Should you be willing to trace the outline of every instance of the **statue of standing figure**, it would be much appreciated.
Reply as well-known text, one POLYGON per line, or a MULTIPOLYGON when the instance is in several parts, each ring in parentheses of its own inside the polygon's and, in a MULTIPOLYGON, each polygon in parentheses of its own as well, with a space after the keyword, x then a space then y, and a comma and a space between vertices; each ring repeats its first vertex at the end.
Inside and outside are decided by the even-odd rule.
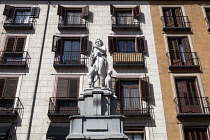
POLYGON ((103 41, 100 39, 96 39, 95 44, 94 43, 91 55, 91 67, 88 74, 88 86, 89 88, 94 87, 105 87, 105 80, 107 73, 108 66, 106 54, 106 48, 103 44, 103 41), (95 53, 94 51, 95 48, 95 53))

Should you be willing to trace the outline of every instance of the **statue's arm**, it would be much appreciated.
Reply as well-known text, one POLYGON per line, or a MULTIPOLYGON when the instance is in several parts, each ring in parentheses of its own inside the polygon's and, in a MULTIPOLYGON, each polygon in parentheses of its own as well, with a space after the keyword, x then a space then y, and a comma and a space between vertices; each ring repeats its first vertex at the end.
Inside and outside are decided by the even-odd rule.
POLYGON ((104 46, 99 47, 97 46, 93 46, 100 51, 100 52, 105 54, 106 52, 106 47, 104 46))

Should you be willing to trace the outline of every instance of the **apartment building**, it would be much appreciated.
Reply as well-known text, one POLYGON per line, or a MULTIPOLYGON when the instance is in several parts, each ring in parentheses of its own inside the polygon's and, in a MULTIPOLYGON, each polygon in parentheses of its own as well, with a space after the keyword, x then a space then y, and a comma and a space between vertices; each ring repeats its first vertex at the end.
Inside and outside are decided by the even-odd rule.
POLYGON ((169 140, 205 140, 209 139, 209 123, 210 119, 209 108, 209 102, 208 97, 210 96, 209 91, 209 73, 210 67, 208 63, 209 59, 209 42, 210 38, 209 33, 209 11, 210 5, 209 1, 150 1, 151 15, 153 23, 153 27, 154 33, 158 64, 163 102, 167 133, 169 140))
POLYGON ((24 1, 20 0, 12 1, 2 0, 0 6, 1 10, 0 14, 1 26, 0 24, 1 38, 1 49, 0 70, 1 90, 0 109, 1 113, 0 118, 0 133, 2 139, 32 140, 57 139, 65 139, 69 132, 69 116, 81 114, 78 105, 78 98, 84 89, 88 88, 87 83, 87 74, 90 67, 90 55, 93 50, 92 46, 97 38, 101 39, 106 47, 109 67, 108 69, 113 71, 113 87, 112 91, 115 92, 118 98, 117 108, 115 114, 125 116, 124 123, 124 132, 131 140, 135 139, 166 140, 167 138, 164 114, 157 62, 156 50, 153 33, 152 20, 150 12, 150 6, 148 1, 34 1, 24 1))

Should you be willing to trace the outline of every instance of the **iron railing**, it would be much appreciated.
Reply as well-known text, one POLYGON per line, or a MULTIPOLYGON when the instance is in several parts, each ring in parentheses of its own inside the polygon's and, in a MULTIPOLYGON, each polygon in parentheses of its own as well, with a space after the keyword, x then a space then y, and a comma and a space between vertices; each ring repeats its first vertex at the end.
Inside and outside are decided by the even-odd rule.
POLYGON ((16 15, 12 17, 7 17, 4 23, 4 26, 10 25, 17 26, 29 26, 33 27, 36 21, 35 18, 32 17, 28 15, 16 15))
POLYGON ((57 53, 55 53, 54 61, 54 65, 68 65, 75 66, 73 65, 78 66, 85 66, 87 63, 88 58, 84 55, 83 56, 80 52, 76 51, 67 51, 63 52, 63 54, 57 53))
POLYGON ((205 19, 207 24, 208 30, 209 32, 210 30, 210 17, 206 17, 205 19))
POLYGON ((22 65, 27 66, 29 64, 30 56, 27 51, 19 52, 14 52, 0 51, 0 65, 22 65))
POLYGON ((147 115, 150 114, 149 99, 149 98, 133 97, 124 97, 119 99, 118 98, 117 108, 115 112, 116 114, 125 115, 145 115, 143 114, 147 115))
POLYGON ((49 104, 48 115, 74 115, 79 114, 78 102, 78 98, 74 98, 62 97, 50 97, 49 104))
POLYGON ((22 113, 24 108, 23 105, 18 97, 2 97, 4 98, 0 98, 0 114, 4 114, 2 115, 11 113, 13 114, 16 113, 20 113, 18 114, 22 113))
POLYGON ((119 52, 115 52, 112 54, 113 60, 113 65, 116 66, 132 66, 130 65, 134 66, 138 66, 140 65, 144 66, 144 57, 142 53, 137 53, 133 52, 135 53, 119 52))
POLYGON ((184 28, 182 27, 188 28, 190 27, 190 23, 188 17, 189 16, 162 16, 161 18, 163 25, 163 27, 174 27, 179 28, 177 27, 184 28))
POLYGON ((210 116, 210 104, 208 100, 208 97, 176 97, 174 100, 176 106, 176 110, 178 114, 190 114, 188 113, 193 114, 191 113, 196 114, 209 114, 210 116))
POLYGON ((132 26, 136 27, 140 27, 139 24, 138 18, 137 20, 134 16, 113 16, 111 17, 112 25, 113 26, 129 26, 127 27, 131 26, 132 28, 132 26))
POLYGON ((66 27, 85 27, 86 29, 87 24, 86 20, 81 17, 83 16, 76 16, 68 17, 64 17, 60 16, 59 19, 58 26, 59 28, 66 27))
POLYGON ((167 55, 169 62, 169 66, 174 66, 178 67, 185 66, 200 66, 199 59, 196 52, 179 52, 175 53, 169 52, 165 55, 167 55))

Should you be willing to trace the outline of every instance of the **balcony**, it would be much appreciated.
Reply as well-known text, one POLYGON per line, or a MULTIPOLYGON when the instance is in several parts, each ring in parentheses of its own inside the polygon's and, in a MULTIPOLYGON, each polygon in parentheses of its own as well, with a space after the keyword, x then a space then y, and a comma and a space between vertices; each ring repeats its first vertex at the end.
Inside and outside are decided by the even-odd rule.
POLYGON ((87 28, 87 23, 85 19, 84 19, 80 16, 68 17, 70 18, 60 16, 59 18, 58 27, 59 30, 66 29, 75 29, 86 30, 87 28))
POLYGON ((182 69, 195 70, 199 70, 200 68, 199 58, 198 57, 196 52, 181 52, 173 53, 169 52, 165 55, 167 55, 169 62, 169 69, 172 70, 182 69))
POLYGON ((3 26, 5 30, 6 29, 24 29, 29 30, 33 29, 36 21, 35 18, 31 17, 27 15, 16 15, 16 16, 9 18, 11 17, 7 17, 5 21, 3 26))
POLYGON ((30 57, 27 51, 19 52, 12 52, 0 51, 0 66, 13 66, 28 67, 29 62, 30 58, 30 57))
POLYGON ((208 30, 210 33, 210 17, 206 17, 205 19, 207 24, 208 30))
POLYGON ((162 16, 161 18, 163 25, 163 31, 191 31, 190 23, 188 19, 188 16, 162 16))
POLYGON ((55 53, 54 62, 54 67, 85 67, 87 63, 88 58, 85 56, 81 54, 79 53, 81 52, 76 51, 72 52, 74 51, 69 52, 71 51, 66 51, 62 54, 64 55, 58 54, 60 53, 55 53))
POLYGON ((66 116, 75 115, 79 115, 78 100, 78 98, 74 98, 62 97, 50 97, 49 105, 48 114, 49 117, 56 116, 66 116))
POLYGON ((132 116, 135 115, 146 116, 150 116, 150 108, 148 103, 149 99, 149 98, 133 97, 124 97, 120 99, 118 99, 117 108, 115 114, 122 115, 132 116))
POLYGON ((136 17, 132 16, 116 16, 118 17, 113 16, 111 17, 112 25, 112 30, 128 30, 126 29, 131 30, 131 29, 134 30, 140 30, 140 25, 138 20, 134 18, 136 17))
POLYGON ((210 117, 210 103, 208 101, 208 97, 176 97, 174 100, 176 107, 177 114, 177 118, 193 116, 195 117, 202 116, 206 116, 210 117))
POLYGON ((18 97, 2 97, 4 98, 0 98, 0 116, 18 116, 16 115, 22 113, 24 108, 23 105, 18 97))
POLYGON ((143 54, 141 53, 129 53, 115 52, 112 54, 113 60, 113 66, 116 67, 143 67, 145 66, 143 54))

